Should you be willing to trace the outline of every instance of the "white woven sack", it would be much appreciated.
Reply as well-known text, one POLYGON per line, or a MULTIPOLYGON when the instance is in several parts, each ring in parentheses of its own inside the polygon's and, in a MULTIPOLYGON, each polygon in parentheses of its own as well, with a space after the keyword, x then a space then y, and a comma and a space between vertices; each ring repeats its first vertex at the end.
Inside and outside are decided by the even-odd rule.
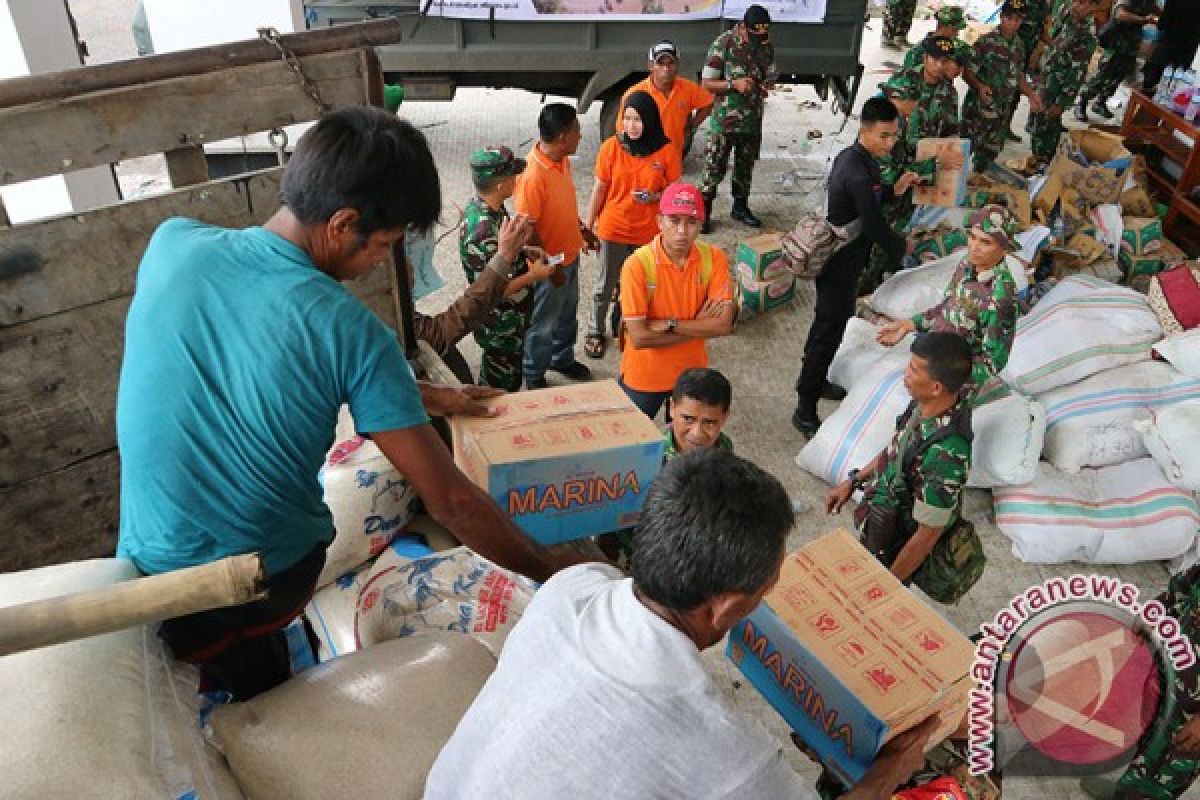
POLYGON ((1160 324, 1143 296, 1136 292, 1090 276, 1075 275, 1063 280, 1040 300, 1030 313, 1018 320, 1015 339, 1008 363, 1001 376, 1010 385, 1022 393, 1039 395, 1052 389, 1073 383, 1108 369, 1149 359, 1151 348, 1162 336, 1160 324))
POLYGON ((358 650, 355 638, 354 625, 359 593, 371 569, 370 563, 344 574, 315 592, 304 613, 317 639, 316 657, 320 664, 331 659, 358 650))
POLYGON ((1200 328, 1190 330, 1169 336, 1155 344, 1154 350, 1180 372, 1189 377, 1200 378, 1200 328))
POLYGON ((1149 453, 1174 486, 1193 491, 1200 491, 1200 402, 1194 401, 1171 406, 1153 413, 1150 419, 1138 421, 1134 423, 1149 453))
POLYGON ((380 553, 396 535, 400 533, 413 517, 417 495, 409 483, 394 467, 373 441, 355 437, 337 444, 330 452, 320 476, 324 492, 324 499, 332 514, 336 533, 326 555, 326 563, 318 579, 318 586, 326 585, 380 553))
POLYGON ((854 317, 849 320, 841 343, 827 373, 827 380, 849 391, 871 368, 882 362, 886 361, 896 367, 903 368, 909 358, 912 341, 915 337, 912 333, 892 348, 878 343, 875 338, 878 329, 876 325, 859 317, 854 317))
POLYGON ((508 635, 519 620, 536 590, 536 585, 529 579, 495 565, 463 546, 455 549, 413 561, 396 558, 389 549, 374 564, 360 591, 355 622, 355 637, 359 647, 367 647, 376 643, 430 630, 457 632, 475 637, 498 656, 508 635))
POLYGON ((977 488, 1027 484, 1034 477, 1043 447, 1046 420, 1044 407, 1039 401, 1003 387, 998 392, 999 396, 973 409, 971 422, 973 434, 972 461, 967 486, 977 488))
POLYGON ((993 492, 996 521, 1001 531, 1013 541, 1013 553, 1023 561, 1035 563, 1060 563, 1072 561, 1102 564, 1116 564, 1171 559, 1192 549, 1200 523, 1200 511, 1193 493, 1172 486, 1152 459, 1147 458, 1070 475, 1043 461, 1032 483, 1022 487, 999 487, 993 492))
POLYGON ((317 666, 248 701, 223 706, 212 712, 211 725, 216 739, 247 795, 257 800, 325 800, 336 797, 420 800, 429 768, 496 665, 487 649, 468 637, 442 633, 430 633, 378 645, 317 666))
POLYGON ((876 312, 893 319, 907 319, 936 305, 943 299, 947 287, 956 268, 965 256, 963 252, 959 251, 917 267, 899 271, 882 283, 871 297, 870 305, 876 312))
POLYGON ((1200 379, 1187 378, 1167 364, 1154 361, 1144 361, 1110 369, 1075 383, 1046 392, 1039 397, 1046 409, 1046 430, 1044 458, 1058 468, 1073 473, 1085 467, 1102 467, 1142 458, 1149 454, 1135 425, 1136 421, 1150 419, 1153 413, 1189 400, 1200 400, 1200 379))

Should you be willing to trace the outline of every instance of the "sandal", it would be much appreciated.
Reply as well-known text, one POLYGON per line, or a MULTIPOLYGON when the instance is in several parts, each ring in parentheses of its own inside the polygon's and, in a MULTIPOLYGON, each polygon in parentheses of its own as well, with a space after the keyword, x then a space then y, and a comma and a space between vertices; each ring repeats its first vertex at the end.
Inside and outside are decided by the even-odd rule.
POLYGON ((607 346, 607 338, 601 334, 588 334, 585 338, 583 350, 588 357, 595 359, 600 359, 604 357, 607 346))

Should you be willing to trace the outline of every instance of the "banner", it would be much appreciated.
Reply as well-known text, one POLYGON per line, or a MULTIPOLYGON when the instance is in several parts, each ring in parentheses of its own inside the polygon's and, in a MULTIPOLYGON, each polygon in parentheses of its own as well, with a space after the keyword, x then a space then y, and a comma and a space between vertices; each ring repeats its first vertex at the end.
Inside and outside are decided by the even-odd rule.
MULTIPOLYGON (((753 0, 604 0, 434 0, 429 9, 429 15, 467 19, 486 19, 494 15, 497 20, 522 21, 568 19, 574 21, 670 21, 726 18, 739 20, 753 0)), ((821 23, 825 17, 826 0, 758 0, 769 11, 773 22, 821 23)))

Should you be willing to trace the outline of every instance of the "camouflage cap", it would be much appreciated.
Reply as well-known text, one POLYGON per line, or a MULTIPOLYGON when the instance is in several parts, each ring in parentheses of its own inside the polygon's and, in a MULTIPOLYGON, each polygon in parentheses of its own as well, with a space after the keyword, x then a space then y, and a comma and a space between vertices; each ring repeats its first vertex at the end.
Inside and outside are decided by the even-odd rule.
POLYGON ((963 9, 958 6, 947 5, 942 7, 935 12, 935 17, 936 23, 940 26, 949 26, 960 30, 966 27, 966 21, 963 9))
POLYGON ((892 75, 888 80, 880 85, 881 91, 888 99, 904 101, 917 100, 920 96, 922 80, 918 78, 918 73, 911 70, 901 70, 892 75))
POLYGON ((473 178, 478 179, 485 179, 503 177, 520 174, 525 168, 526 164, 524 159, 516 158, 510 148, 500 145, 489 145, 474 152, 470 157, 469 162, 473 178))
POLYGON ((1001 15, 1025 15, 1028 11, 1028 7, 1027 0, 1006 0, 1003 4, 1000 10, 1001 15))
POLYGON ((954 44, 955 40, 949 37, 941 36, 929 36, 926 40, 925 53, 930 57, 940 60, 946 60, 955 59, 957 50, 954 44))
POLYGON ((972 213, 968 219, 968 227, 977 228, 984 233, 993 237, 1003 245, 1007 251, 1014 252, 1021 249, 1016 237, 1020 230, 1020 225, 1017 219, 1009 209, 997 204, 990 204, 972 213))

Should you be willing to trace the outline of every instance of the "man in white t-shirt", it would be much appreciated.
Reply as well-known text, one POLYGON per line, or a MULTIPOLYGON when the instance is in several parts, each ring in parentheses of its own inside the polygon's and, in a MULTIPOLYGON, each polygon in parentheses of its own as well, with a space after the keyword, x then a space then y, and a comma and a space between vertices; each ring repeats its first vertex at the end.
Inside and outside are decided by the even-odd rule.
MULTIPOLYGON (((777 579, 793 517, 789 497, 778 481, 752 464, 725 451, 704 448, 670 461, 649 491, 633 544, 632 579, 598 563, 568 568, 545 583, 509 637, 496 670, 458 726, 433 767, 426 785, 426 800, 520 798, 524 800, 596 800, 612 798, 817 798, 816 791, 787 764, 780 743, 730 705, 705 669, 700 651, 721 641, 731 627, 754 608, 777 579)), ((885 798, 919 766, 936 718, 893 740, 848 798, 885 798)))

